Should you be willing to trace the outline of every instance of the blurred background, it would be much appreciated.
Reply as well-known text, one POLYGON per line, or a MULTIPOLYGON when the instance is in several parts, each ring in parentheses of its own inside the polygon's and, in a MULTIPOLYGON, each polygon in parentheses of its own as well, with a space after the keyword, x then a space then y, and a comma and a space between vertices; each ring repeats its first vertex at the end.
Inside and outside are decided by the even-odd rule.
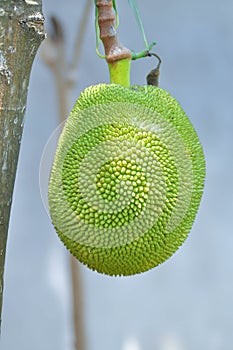
MULTIPOLYGON (((155 50, 163 60, 159 86, 166 89, 179 101, 190 118, 202 142, 206 158, 207 172, 204 196, 194 226, 184 245, 164 264, 144 274, 123 278, 114 278, 101 275, 81 266, 85 336, 88 350, 223 350, 231 348, 233 341, 233 281, 232 277, 233 263, 233 231, 232 227, 233 205, 233 167, 232 163, 233 143, 233 94, 233 24, 232 20, 233 2, 229 0, 156 1, 152 0, 138 1, 148 41, 157 41, 155 50)), ((43 150, 51 134, 59 123, 59 110, 54 78, 43 57, 46 47, 43 43, 34 62, 29 90, 26 116, 13 202, 6 265, 1 350, 73 350, 74 346, 69 255, 54 231, 41 199, 39 183, 39 168, 43 150)), ((88 21, 78 69, 72 72, 78 82, 70 93, 69 111, 82 90, 87 86, 109 81, 106 62, 98 57, 95 52, 94 5, 88 21)), ((56 16, 64 27, 66 60, 71 61, 78 28, 86 0, 43 0, 43 12, 49 29, 49 16, 56 16)), ((143 41, 135 20, 126 0, 117 2, 120 20, 119 37, 126 46, 136 51, 144 49, 143 41)), ((149 58, 132 63, 132 84, 145 84, 145 76, 155 65, 154 60, 149 58)))

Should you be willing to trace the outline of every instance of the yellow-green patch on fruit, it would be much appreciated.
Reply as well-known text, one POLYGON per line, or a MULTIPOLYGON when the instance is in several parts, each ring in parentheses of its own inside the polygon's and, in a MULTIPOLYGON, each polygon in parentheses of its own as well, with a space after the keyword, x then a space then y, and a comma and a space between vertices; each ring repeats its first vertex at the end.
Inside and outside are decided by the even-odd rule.
POLYGON ((158 265, 170 257, 185 240, 191 228, 199 206, 204 185, 205 165, 202 148, 197 135, 188 118, 177 101, 165 90, 151 86, 135 86, 129 88, 113 84, 101 84, 84 89, 70 114, 60 138, 51 173, 49 188, 49 203, 51 219, 59 236, 66 246, 77 259, 92 269, 108 275, 131 275, 146 271, 158 265))

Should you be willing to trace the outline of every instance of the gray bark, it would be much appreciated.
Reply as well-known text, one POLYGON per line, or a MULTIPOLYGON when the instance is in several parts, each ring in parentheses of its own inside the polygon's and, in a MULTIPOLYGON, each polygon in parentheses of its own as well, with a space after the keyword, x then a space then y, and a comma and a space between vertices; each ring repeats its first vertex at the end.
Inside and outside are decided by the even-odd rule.
POLYGON ((0 0, 0 317, 1 319, 4 265, 8 230, 13 189, 15 180, 19 150, 23 128, 24 116, 25 112, 28 86, 32 64, 36 53, 40 44, 44 38, 44 32, 43 27, 44 19, 41 11, 42 4, 42 0, 0 0))

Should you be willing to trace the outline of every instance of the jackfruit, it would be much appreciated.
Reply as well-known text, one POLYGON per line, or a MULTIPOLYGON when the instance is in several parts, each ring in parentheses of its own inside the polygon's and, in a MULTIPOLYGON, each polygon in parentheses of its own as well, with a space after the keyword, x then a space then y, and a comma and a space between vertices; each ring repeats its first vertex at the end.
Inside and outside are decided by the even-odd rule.
POLYGON ((74 105, 60 137, 51 172, 48 197, 51 219, 60 238, 73 255, 80 261, 91 269, 107 275, 132 275, 146 271, 160 264, 169 258, 185 240, 191 228, 199 206, 204 186, 205 166, 203 151, 197 135, 188 118, 178 102, 165 90, 152 86, 133 86, 129 88, 114 84, 100 84, 84 90, 74 105))

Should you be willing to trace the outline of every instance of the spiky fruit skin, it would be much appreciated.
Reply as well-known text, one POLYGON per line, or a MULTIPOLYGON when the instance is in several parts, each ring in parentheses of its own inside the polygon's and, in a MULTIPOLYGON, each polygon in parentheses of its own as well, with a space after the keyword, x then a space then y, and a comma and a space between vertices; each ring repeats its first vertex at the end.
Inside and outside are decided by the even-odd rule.
POLYGON ((203 151, 197 135, 187 116, 177 101, 165 90, 151 86, 136 86, 128 88, 113 84, 101 84, 84 89, 70 114, 60 138, 51 173, 49 188, 49 202, 51 218, 59 237, 74 256, 91 269, 109 275, 132 275, 146 271, 164 262, 177 250, 187 237, 195 218, 200 202, 204 186, 205 166, 203 151))

